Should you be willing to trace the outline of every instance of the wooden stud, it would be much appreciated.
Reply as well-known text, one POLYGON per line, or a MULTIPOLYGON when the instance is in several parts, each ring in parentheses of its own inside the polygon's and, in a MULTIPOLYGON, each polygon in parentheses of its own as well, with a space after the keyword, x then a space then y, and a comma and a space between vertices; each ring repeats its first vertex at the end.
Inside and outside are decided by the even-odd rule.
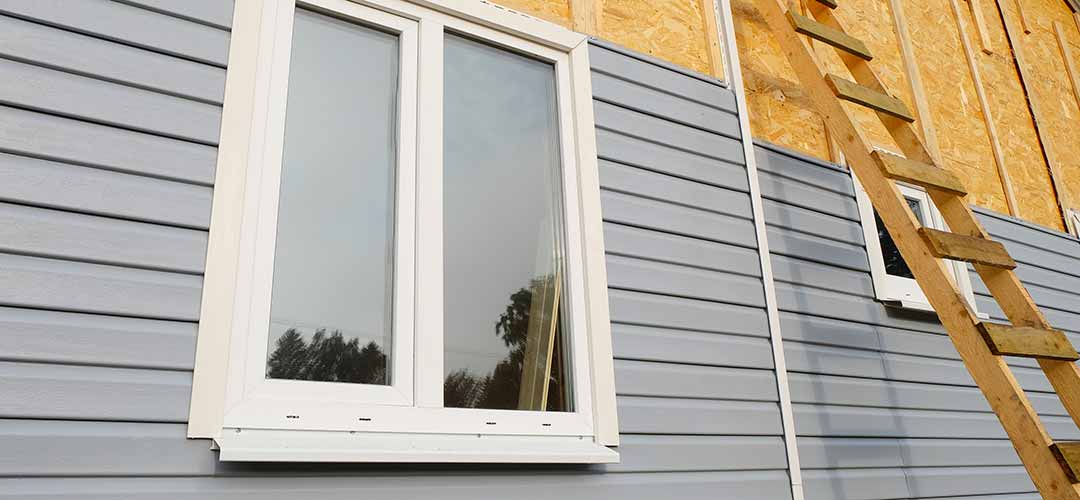
POLYGON ((1059 330, 1052 330, 1030 327, 1015 327, 1007 325, 988 323, 981 323, 979 327, 983 335, 994 354, 1023 357, 1074 361, 1079 360, 1080 356, 1065 334, 1059 330))
POLYGON ((957 196, 966 196, 966 190, 958 177, 951 172, 937 166, 914 161, 895 155, 874 150, 873 156, 879 163, 884 173, 890 178, 910 183, 930 189, 935 189, 953 194, 957 196))
POLYGON ((980 66, 976 55, 973 50, 962 18, 962 12, 957 0, 950 0, 954 16, 970 73, 973 81, 984 119, 984 124, 990 141, 996 167, 1002 185, 1010 215, 1018 216, 1020 212, 1013 185, 1007 169, 1004 153, 981 76, 980 66))
POLYGON ((1062 442, 1058 443, 1054 443, 1051 448, 1061 465, 1068 473, 1074 483, 1080 482, 1080 442, 1062 442))
POLYGON ((1080 71, 1076 67, 1073 56, 1071 46, 1066 37, 1062 24, 1059 22, 1055 22, 1054 27, 1060 51, 1065 64, 1066 70, 1071 83, 1073 95, 1079 109, 1080 107, 1080 71))
POLYGON ((705 21, 706 37, 708 42, 710 66, 712 76, 721 79, 725 79, 725 64, 721 42, 719 24, 717 18, 716 2, 721 0, 701 0, 705 21))
MULTIPOLYGON (((1064 177, 1061 172, 1053 147, 1046 132, 1046 125, 1043 121, 1040 101, 1036 95, 1028 90, 1033 88, 1031 70, 1026 58, 1024 47, 1020 44, 1024 41, 1019 34, 1017 24, 1003 4, 1001 0, 997 0, 999 8, 1002 14, 1006 31, 1019 72, 1022 86, 1027 94, 1037 135, 1048 163, 1050 174, 1051 183, 1056 193, 1060 211, 1064 219, 1067 215, 1068 209, 1072 205, 1067 192, 1062 185, 1064 177)), ((1076 410, 1080 414, 1080 407, 1076 410)))
POLYGON ((836 96, 840 98, 898 118, 908 122, 913 122, 914 118, 903 102, 893 97, 829 73, 827 81, 836 96))
POLYGON ((901 0, 889 0, 889 5, 893 18, 893 28, 898 41, 906 75, 915 105, 916 121, 922 133, 922 138, 927 149, 938 165, 944 165, 933 123, 931 110, 922 80, 921 72, 917 62, 910 33, 907 27, 907 21, 901 0))
POLYGON ((983 13, 980 0, 966 0, 968 1, 977 34, 980 40, 982 51, 987 54, 993 54, 992 44, 988 32, 984 14, 983 13))
POLYGON ((591 35, 599 35, 599 23, 601 4, 601 0, 570 0, 571 21, 573 30, 591 35))
POLYGON ((1031 28, 1022 4, 1022 0, 1014 0, 1020 23, 1022 29, 1025 34, 1029 34, 1033 32, 1031 28))
POLYGON ((923 227, 919 231, 928 244, 932 252, 936 257, 985 265, 1006 269, 1012 269, 1016 267, 1015 262, 1001 243, 987 239, 961 235, 935 229, 923 227))
POLYGON ((789 10, 788 15, 789 22, 796 32, 826 43, 868 61, 874 58, 868 48, 863 42, 839 30, 834 29, 789 10))
MULTIPOLYGON (((867 139, 851 114, 836 97, 826 80, 827 72, 819 65, 806 41, 789 27, 784 0, 763 0, 757 5, 803 86, 804 91, 825 121, 843 150, 849 166, 860 180, 954 343, 964 363, 1004 427, 1034 483, 1047 500, 1080 500, 1080 487, 1073 485, 1050 450, 1051 440, 1029 400, 1003 359, 991 353, 976 326, 978 322, 966 301, 958 292, 944 263, 934 257, 917 232, 919 226, 894 182, 884 177, 872 156, 867 139)), ((1002 308, 1015 324, 1045 326, 1045 320, 1013 273, 976 265, 991 292, 1003 302, 1002 308)), ((932 191, 930 195, 954 231, 974 236, 985 236, 985 232, 968 205, 957 197, 932 191)), ((934 162, 909 123, 879 115, 907 158, 926 163, 934 162)), ((885 85, 869 66, 842 57, 858 83, 885 93, 885 85)), ((820 20, 841 29, 840 21, 823 9, 814 13, 820 20)), ((1067 378, 1066 374, 1044 368, 1049 377, 1067 378)), ((1078 401, 1080 406, 1080 387, 1073 387, 1078 401)), ((1077 364, 1057 362, 1063 368, 1077 364)), ((1080 382, 1080 372, 1074 372, 1075 380, 1080 382)), ((1073 403, 1062 398, 1067 409, 1073 403)))

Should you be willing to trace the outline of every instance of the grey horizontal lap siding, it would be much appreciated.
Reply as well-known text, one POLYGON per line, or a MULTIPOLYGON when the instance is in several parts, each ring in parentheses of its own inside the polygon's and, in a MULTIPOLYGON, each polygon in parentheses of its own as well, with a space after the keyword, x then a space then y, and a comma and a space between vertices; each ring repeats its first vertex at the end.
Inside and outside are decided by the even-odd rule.
MULTIPOLYGON (((796 425, 807 499, 833 500, 958 497, 1003 500, 1035 499, 1034 489, 996 418, 968 374, 939 322, 931 314, 899 312, 876 302, 850 175, 844 170, 760 143, 756 150, 766 213, 796 425)), ((1020 263, 1018 274, 1055 325, 1068 331, 1075 341, 1080 339, 1080 241, 990 212, 977 210, 988 230, 1005 244, 1020 263)), ((1008 359, 1054 438, 1077 439, 1080 435, 1041 371, 1029 360, 1008 359)), ((1001 320, 1001 314, 974 272, 973 281, 980 310, 1001 320)))
POLYGON ((206 442, 185 437, 232 7, 221 0, 0 0, 0 109, 0 498, 284 498, 504 498, 717 498, 774 500, 790 497, 776 388, 746 175, 732 93, 714 83, 608 48, 593 46, 595 101, 622 442, 622 464, 590 467, 563 466, 222 464, 206 442))

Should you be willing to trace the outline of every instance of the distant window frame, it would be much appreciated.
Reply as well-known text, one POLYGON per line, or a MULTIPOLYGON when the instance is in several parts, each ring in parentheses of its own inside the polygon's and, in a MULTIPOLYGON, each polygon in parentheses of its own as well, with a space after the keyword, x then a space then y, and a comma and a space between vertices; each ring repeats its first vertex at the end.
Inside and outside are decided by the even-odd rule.
MULTIPOLYGON (((874 208, 867 193, 853 173, 851 173, 867 252, 876 298, 887 306, 923 311, 934 311, 924 293, 915 279, 887 274, 882 248, 878 237, 878 229, 874 213, 874 208)), ((927 227, 942 230, 947 229, 944 219, 924 188, 897 181, 897 185, 904 197, 918 200, 923 208, 923 218, 927 227)), ((981 316, 977 311, 975 299, 967 263, 945 260, 945 265, 951 272, 955 283, 974 311, 981 316)))
POLYGON ((1067 210, 1067 229, 1073 236, 1080 237, 1080 209, 1073 208, 1067 210))
MULTIPOLYGON (((284 461, 497 462, 595 463, 617 461, 617 454, 605 447, 618 445, 612 353, 587 36, 477 0, 237 0, 216 179, 188 432, 189 437, 214 439, 223 460, 284 461), (396 387, 372 387, 365 399, 342 405, 338 390, 317 388, 318 394, 274 392, 259 385, 257 369, 248 369, 252 363, 265 363, 260 350, 248 347, 261 334, 247 325, 255 315, 268 314, 269 300, 253 300, 252 290, 266 290, 268 279, 252 271, 273 259, 261 214, 277 207, 259 200, 279 188, 273 174, 280 164, 293 12, 297 5, 402 33, 402 44, 419 52, 419 64, 402 63, 403 72, 419 74, 413 87, 403 78, 401 116, 406 132, 401 141, 399 164, 442 161, 442 46, 444 29, 553 63, 556 73, 566 223, 568 284, 574 404, 570 413, 442 408, 442 383, 435 387, 429 381, 442 378, 442 342, 429 334, 442 315, 419 311, 410 304, 394 307, 411 318, 405 328, 416 333, 393 352, 412 355, 405 364, 412 369, 393 378, 396 387), (438 342, 436 347, 416 349, 420 342, 438 342)), ((426 238, 439 238, 441 215, 432 198, 441 199, 441 183, 405 166, 397 178, 416 187, 397 187, 398 207, 416 202, 395 225, 409 241, 398 244, 397 280, 402 280, 406 291, 395 296, 429 304, 442 298, 441 277, 429 270, 443 255, 426 238)))

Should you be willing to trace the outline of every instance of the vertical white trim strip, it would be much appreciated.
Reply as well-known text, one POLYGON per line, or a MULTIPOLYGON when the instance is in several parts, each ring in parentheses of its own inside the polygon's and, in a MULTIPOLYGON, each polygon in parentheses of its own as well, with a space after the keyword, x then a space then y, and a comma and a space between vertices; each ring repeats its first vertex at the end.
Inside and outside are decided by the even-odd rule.
POLYGON ((794 418, 781 332, 779 315, 760 186, 749 118, 749 112, 743 83, 730 0, 717 0, 716 4, 720 11, 719 22, 725 57, 727 78, 736 97, 737 110, 747 171, 758 250, 762 271, 767 313, 776 377, 793 500, 804 500, 800 462, 797 447, 794 418))
POLYGON ((436 21, 422 19, 420 23, 419 48, 419 108, 417 164, 417 221, 416 274, 417 282, 415 307, 416 323, 415 400, 418 407, 441 408, 443 404, 444 343, 443 338, 443 221, 442 217, 443 197, 443 72, 443 48, 444 26, 436 21))
POLYGON ((242 220, 243 204, 236 201, 244 198, 256 95, 251 91, 255 86, 264 4, 258 0, 238 0, 235 5, 224 97, 223 119, 218 149, 208 246, 208 254, 215 257, 206 261, 197 342, 196 357, 188 426, 188 438, 208 438, 217 436, 221 432, 225 402, 225 384, 228 362, 239 251, 239 234, 242 220))
POLYGON ((577 150, 577 166, 581 232, 584 240, 586 306, 592 374, 594 429, 597 443, 607 446, 618 446, 619 435, 608 290, 599 179, 591 71, 588 53, 588 40, 583 40, 570 54, 571 79, 574 86, 571 91, 575 113, 574 122, 577 150))

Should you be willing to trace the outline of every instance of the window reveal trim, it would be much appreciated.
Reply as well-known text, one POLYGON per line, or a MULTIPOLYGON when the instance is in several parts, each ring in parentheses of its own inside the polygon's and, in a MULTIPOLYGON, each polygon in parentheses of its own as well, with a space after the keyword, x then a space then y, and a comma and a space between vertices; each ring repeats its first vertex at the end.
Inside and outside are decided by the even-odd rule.
MULTIPOLYGON (((575 262, 584 292, 575 294, 573 308, 584 318, 585 331, 575 333, 577 391, 590 391, 581 408, 569 413, 442 408, 442 387, 415 383, 410 406, 372 405, 352 430, 375 439, 385 430, 410 433, 411 445, 398 449, 388 441, 383 451, 311 453, 306 460, 331 460, 420 461, 607 462, 617 458, 613 451, 566 446, 567 437, 546 443, 542 439, 566 436, 604 446, 618 445, 613 368, 587 41, 586 36, 476 0, 305 0, 303 6, 365 20, 369 16, 397 16, 413 20, 420 55, 418 89, 405 89, 420 97, 415 105, 425 110, 414 150, 417 164, 441 164, 442 144, 441 78, 423 78, 432 73, 442 73, 442 29, 463 32, 511 50, 547 54, 558 68, 558 109, 563 140, 564 204, 576 206, 577 217, 567 220, 568 232, 576 235, 577 243, 568 241, 567 257, 575 262), (500 453, 482 451, 493 437, 505 440, 515 437, 514 446, 500 453), (472 454, 467 435, 489 439, 472 454), (456 455, 437 456, 436 450, 463 446, 456 455), (401 454, 404 449, 427 450, 410 458, 401 454)), ((292 8, 289 2, 236 1, 217 173, 188 431, 189 438, 217 438, 233 457, 258 455, 273 460, 291 458, 275 451, 290 440, 317 440, 320 415, 307 412, 297 430, 282 430, 281 421, 269 422, 263 412, 277 403, 236 408, 236 395, 226 382, 242 369, 229 362, 231 351, 245 348, 235 343, 238 313, 251 293, 252 277, 238 272, 250 254, 257 211, 244 201, 261 192, 250 167, 274 161, 263 157, 282 137, 271 132, 283 115, 275 116, 271 107, 284 99, 283 77, 273 78, 275 58, 288 57, 292 8), (256 454, 252 444, 255 436, 272 446, 256 454), (243 428, 228 428, 229 421, 244 423, 243 428), (280 29, 284 19, 290 29, 280 29)), ((441 273, 430 271, 433 260, 424 253, 427 239, 441 239, 441 221, 421 212, 416 214, 416 294, 442 289, 441 273)), ((418 207, 441 205, 441 183, 431 181, 442 172, 424 171, 416 177, 418 207)), ((442 335, 436 335, 440 345, 418 351, 422 354, 414 360, 416 377, 442 375, 442 335)), ((442 326, 439 315, 416 314, 415 330, 442 326)))

